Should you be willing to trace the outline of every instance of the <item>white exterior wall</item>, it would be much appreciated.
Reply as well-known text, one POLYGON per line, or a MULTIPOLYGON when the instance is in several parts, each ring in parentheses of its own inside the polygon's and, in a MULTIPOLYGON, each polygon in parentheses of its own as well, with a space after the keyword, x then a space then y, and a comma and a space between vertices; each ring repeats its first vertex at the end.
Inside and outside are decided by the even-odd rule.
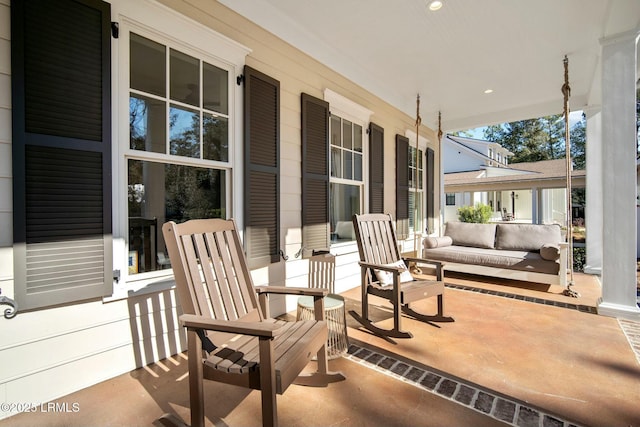
POLYGON ((443 140, 442 148, 443 150, 443 169, 445 173, 458 172, 476 170, 485 165, 483 161, 477 157, 471 155, 465 150, 460 147, 459 149, 450 143, 444 142, 447 140, 443 140))
MULTIPOLYGON (((121 281, 116 290, 117 296, 99 300, 19 313, 12 319, 0 319, 0 402, 45 402, 185 350, 184 331, 177 325, 180 309, 171 283, 134 287, 121 281)), ((289 286, 306 286, 308 262, 294 257, 301 245, 301 128, 300 93, 305 92, 322 99, 325 88, 330 89, 373 112, 372 121, 384 128, 385 156, 385 211, 395 215, 395 136, 414 128, 414 120, 358 86, 216 2, 205 0, 182 1, 164 0, 159 8, 183 21, 185 16, 250 49, 246 64, 274 77, 281 82, 281 237, 288 260, 252 272, 256 284, 285 284, 289 286)), ((13 296, 14 282, 13 268, 12 203, 10 50, 10 0, 0 0, 0 285, 3 295, 13 296)), ((330 248, 337 256, 336 291, 340 292, 361 285, 356 243, 350 243, 330 248)), ((124 192, 118 173, 114 171, 114 259, 125 259, 124 242, 126 231, 123 203, 116 201, 124 192)), ((241 160, 234 164, 232 206, 234 218, 242 213, 241 160)), ((141 6, 142 1, 112 0, 112 20, 120 20, 118 13, 124 9, 141 6)), ((282 299, 271 305, 274 315, 295 309, 296 299, 282 299)), ((114 94, 119 92, 117 76, 124 64, 118 64, 118 40, 112 40, 114 64, 114 94)), ((127 123, 118 123, 120 100, 114 98, 114 140, 127 123)), ((424 127, 420 130, 438 156, 437 139, 433 131, 424 127)), ((242 142, 242 134, 234 136, 237 159, 241 159, 242 150, 236 146, 242 142)), ((154 30, 170 34, 178 29, 163 26, 154 30)), ((436 170, 435 188, 441 188, 440 170, 436 170)), ((241 96, 236 95, 237 111, 241 111, 241 96)), ((436 207, 442 203, 436 193, 436 207)), ((0 412, 0 419, 12 415, 0 412)), ((241 116, 236 116, 236 122, 241 125, 241 116)))

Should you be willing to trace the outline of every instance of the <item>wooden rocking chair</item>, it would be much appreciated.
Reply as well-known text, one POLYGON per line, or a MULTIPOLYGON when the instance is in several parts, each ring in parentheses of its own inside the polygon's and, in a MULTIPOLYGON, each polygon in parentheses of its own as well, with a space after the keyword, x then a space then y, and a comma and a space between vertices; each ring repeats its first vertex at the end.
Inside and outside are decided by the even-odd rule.
POLYGON ((401 258, 391 215, 385 214, 354 215, 353 222, 360 256, 362 304, 362 316, 351 310, 351 315, 370 331, 381 336, 397 338, 412 338, 412 333, 401 329, 401 311, 419 320, 427 322, 453 322, 453 318, 444 316, 443 298, 444 286, 441 263, 418 258, 401 258), (393 304, 394 326, 392 330, 379 328, 369 319, 368 308, 368 299, 369 293, 388 300, 393 304), (437 295, 438 301, 438 315, 424 315, 416 312, 410 308, 410 303, 437 295), (422 280, 414 278, 408 270, 408 262, 432 265, 436 270, 436 280, 422 280))
POLYGON ((323 297, 328 291, 324 289, 292 288, 272 286, 254 287, 234 221, 218 219, 190 220, 181 224, 170 222, 164 224, 163 231, 176 282, 178 295, 184 314, 180 316, 180 323, 187 328, 191 422, 193 426, 204 426, 203 379, 216 381, 261 390, 263 426, 277 426, 276 394, 282 394, 292 382, 304 385, 325 386, 329 383, 345 379, 342 374, 328 372, 326 344, 327 338, 327 326, 324 320, 323 297), (267 297, 268 293, 303 295, 313 295, 315 320, 288 322, 269 318, 267 297), (299 376, 314 354, 317 354, 317 371, 307 376, 299 376))

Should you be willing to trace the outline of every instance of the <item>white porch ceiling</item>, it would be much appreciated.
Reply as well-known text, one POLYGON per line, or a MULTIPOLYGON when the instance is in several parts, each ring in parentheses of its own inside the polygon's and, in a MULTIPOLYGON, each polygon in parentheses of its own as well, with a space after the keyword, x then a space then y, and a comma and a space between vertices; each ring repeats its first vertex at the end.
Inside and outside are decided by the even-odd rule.
POLYGON ((600 104, 601 39, 640 29, 640 0, 443 0, 444 6, 438 12, 429 12, 426 0, 217 0, 310 55, 411 116, 416 113, 416 95, 420 94, 422 123, 437 129, 437 114, 441 110, 444 131, 462 130, 485 125, 561 113, 563 106, 561 87, 564 79, 563 58, 568 56, 572 111, 600 104), (492 94, 484 94, 485 89, 494 89, 492 94))

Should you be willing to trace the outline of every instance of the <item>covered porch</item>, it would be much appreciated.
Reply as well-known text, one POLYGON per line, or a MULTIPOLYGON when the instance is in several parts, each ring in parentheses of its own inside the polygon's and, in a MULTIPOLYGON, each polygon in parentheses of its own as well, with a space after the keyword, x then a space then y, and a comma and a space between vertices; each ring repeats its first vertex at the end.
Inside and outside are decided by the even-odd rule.
MULTIPOLYGON (((318 199, 304 184, 305 131, 330 116, 342 120, 334 129, 353 129, 353 149, 329 145, 329 134, 321 136, 321 158, 328 158, 334 147, 345 158, 360 158, 354 167, 360 175, 353 204, 363 212, 378 210, 398 215, 410 202, 397 196, 399 188, 408 193, 400 167, 424 180, 424 222, 435 236, 443 226, 444 192, 438 133, 560 112, 561 60, 566 54, 571 62, 572 108, 584 110, 587 116, 588 185, 589 271, 600 277, 577 274, 575 288, 583 297, 569 300, 557 289, 464 276, 446 276, 446 311, 457 320, 440 328, 406 319, 416 338, 391 343, 357 329, 349 318, 350 354, 330 363, 349 378, 324 390, 293 387, 278 399, 282 425, 632 425, 638 421, 638 320, 635 280, 636 180, 634 120, 640 5, 633 0, 542 2, 526 6, 500 0, 488 4, 467 0, 452 2, 435 16, 423 1, 410 2, 404 9, 392 2, 323 2, 211 0, 105 0, 99 6, 112 8, 96 26, 111 49, 94 49, 105 62, 99 71, 103 118, 104 152, 114 159, 94 164, 107 188, 99 193, 105 203, 98 230, 100 256, 99 287, 87 295, 64 288, 59 301, 35 291, 34 307, 24 306, 0 333, 0 395, 4 396, 0 425, 148 425, 170 412, 187 421, 189 409, 184 331, 177 321, 182 310, 168 269, 145 272, 132 268, 137 213, 128 209, 138 175, 140 162, 208 168, 220 203, 213 206, 249 230, 252 197, 247 196, 246 124, 260 122, 244 116, 246 77, 256 70, 276 79, 273 142, 278 175, 270 189, 279 204, 264 215, 276 220, 268 251, 257 261, 266 263, 252 271, 257 284, 306 284, 304 249, 329 247, 338 257, 338 290, 357 308, 359 276, 354 242, 329 242, 329 231, 320 244, 310 243, 313 227, 328 221, 305 218, 305 209, 328 213, 329 193, 318 199), (171 70, 172 53, 195 57, 201 71, 210 63, 224 71, 219 85, 229 103, 197 101, 203 118, 208 107, 224 108, 219 129, 229 131, 226 161, 174 156, 170 151, 170 113, 175 102, 192 111, 189 99, 172 100, 169 79, 164 84, 162 153, 137 148, 130 127, 132 93, 149 98, 129 77, 138 64, 129 50, 146 46, 164 50, 162 64, 151 71, 171 70), (414 127, 426 167, 393 161, 411 148, 397 143, 411 137, 414 127), (322 108, 319 117, 306 121, 311 96, 322 108), (416 115, 416 91, 423 102, 416 115), (377 169, 374 161, 385 157, 385 164, 377 169), (322 198, 326 210, 312 204, 322 198)), ((0 145, 5 159, 0 168, 0 217, 0 283, 4 296, 28 296, 26 245, 26 208, 11 196, 26 194, 16 182, 40 171, 13 156, 12 147, 28 145, 12 128, 12 119, 24 115, 22 97, 9 95, 20 83, 23 69, 13 65, 15 26, 0 29, 0 92, 6 95, 0 109, 0 145)), ((259 394, 219 384, 207 384, 207 419, 210 425, 260 425, 259 394)), ((14 0, 0 0, 1 21, 13 24, 14 0)), ((158 189, 147 193, 162 206, 166 180, 155 178, 158 189)), ((327 167, 322 175, 325 185, 347 185, 327 167)), ((380 302, 373 308, 383 323, 392 315, 389 307, 380 302)), ((164 257, 157 256, 156 267, 163 266, 164 257)))
MULTIPOLYGON (((446 277, 446 311, 457 320, 439 327, 405 318, 405 327, 415 333, 413 339, 390 342, 359 329, 356 322, 348 318, 350 346, 347 356, 330 362, 331 369, 343 371, 349 379, 326 388, 291 387, 278 400, 281 425, 388 426, 422 425, 427 426, 493 426, 502 425, 525 426, 626 426, 635 425, 640 417, 637 401, 640 391, 637 379, 640 374, 640 326, 636 323, 595 314, 601 288, 593 276, 577 274, 575 289, 582 293, 579 299, 564 297, 561 289, 552 286, 508 281, 485 281, 475 276, 451 274, 446 277)), ((125 426, 161 425, 160 417, 167 413, 189 421, 187 353, 178 354, 51 402, 36 405, 31 411, 0 421, 0 426, 70 426, 103 425, 125 426)), ((208 382, 205 386, 207 426, 260 426, 260 395, 243 388, 208 382)), ((391 308, 380 300, 371 308, 377 319, 391 322, 391 308)), ((349 305, 358 306, 359 289, 343 293, 349 305)), ((424 310, 432 310, 433 298, 422 302, 424 310)))

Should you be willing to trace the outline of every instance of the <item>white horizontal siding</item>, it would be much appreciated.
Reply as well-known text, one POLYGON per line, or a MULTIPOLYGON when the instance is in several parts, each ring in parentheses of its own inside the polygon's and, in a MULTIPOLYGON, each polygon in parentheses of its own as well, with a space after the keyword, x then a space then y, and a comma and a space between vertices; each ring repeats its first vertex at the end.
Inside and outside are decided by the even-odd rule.
MULTIPOLYGON (((18 402, 45 402, 186 350, 186 341, 184 332, 178 323, 179 310, 173 289, 162 292, 121 300, 106 304, 99 301, 33 312, 20 312, 14 319, 6 320, 0 332, 0 398, 5 393, 5 401, 18 402)), ((0 412, 0 419, 9 415, 0 412)))

